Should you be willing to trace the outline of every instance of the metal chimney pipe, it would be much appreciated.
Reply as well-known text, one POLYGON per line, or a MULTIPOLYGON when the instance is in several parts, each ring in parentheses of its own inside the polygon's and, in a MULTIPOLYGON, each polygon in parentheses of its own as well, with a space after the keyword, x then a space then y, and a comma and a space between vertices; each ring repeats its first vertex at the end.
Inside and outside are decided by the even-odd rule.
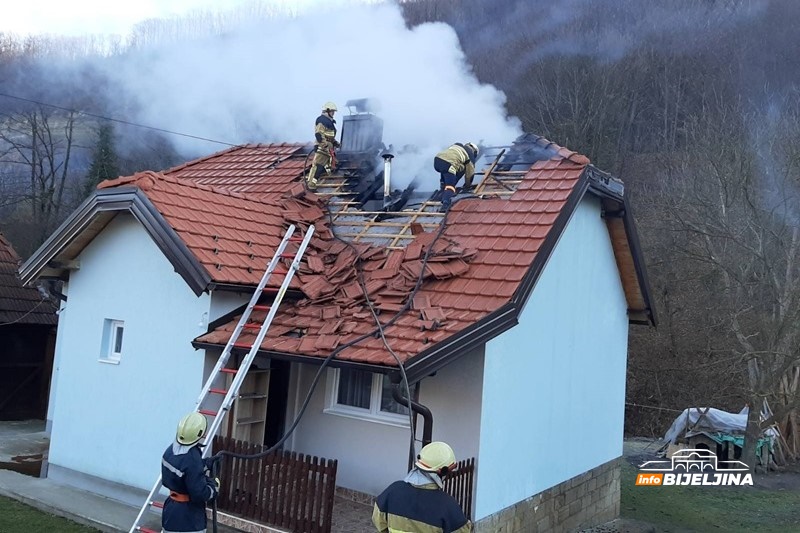
POLYGON ((390 195, 391 191, 391 161, 394 156, 389 153, 384 153, 382 156, 384 160, 384 203, 386 203, 390 195))

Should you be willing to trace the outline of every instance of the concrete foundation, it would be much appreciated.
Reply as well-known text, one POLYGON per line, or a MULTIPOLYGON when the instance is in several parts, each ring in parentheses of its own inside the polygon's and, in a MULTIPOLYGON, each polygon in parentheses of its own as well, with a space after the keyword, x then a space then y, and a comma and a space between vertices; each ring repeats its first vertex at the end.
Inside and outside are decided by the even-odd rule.
POLYGON ((501 532, 506 533, 532 533, 556 531, 578 531, 605 523, 616 518, 619 514, 620 504, 620 489, 621 459, 616 459, 566 481, 482 519, 475 523, 474 532, 479 533, 501 532))

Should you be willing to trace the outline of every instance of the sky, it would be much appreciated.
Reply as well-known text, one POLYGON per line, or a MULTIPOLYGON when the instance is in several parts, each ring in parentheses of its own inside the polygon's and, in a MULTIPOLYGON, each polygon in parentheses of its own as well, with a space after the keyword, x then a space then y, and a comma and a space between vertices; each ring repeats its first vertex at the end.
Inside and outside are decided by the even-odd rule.
MULTIPOLYGON (((20 35, 55 34, 69 36, 77 36, 89 34, 114 34, 125 35, 136 23, 152 18, 165 18, 182 15, 198 10, 209 10, 220 11, 223 4, 227 10, 247 3, 251 0, 227 0, 223 3, 215 0, 83 0, 29 0, 22 2, 4 2, 0 19, 0 31, 20 35)), ((323 0, 268 0, 267 3, 291 9, 307 7, 323 0)))

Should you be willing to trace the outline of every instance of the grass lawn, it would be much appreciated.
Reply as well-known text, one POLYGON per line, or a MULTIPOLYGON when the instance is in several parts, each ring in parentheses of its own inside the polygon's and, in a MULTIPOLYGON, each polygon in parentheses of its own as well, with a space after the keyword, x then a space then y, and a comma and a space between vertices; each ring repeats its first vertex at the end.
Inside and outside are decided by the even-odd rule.
POLYGON ((710 487, 670 486, 638 487, 634 485, 637 468, 623 460, 621 483, 621 517, 645 521, 653 524, 662 532, 694 531, 701 532, 711 531, 722 532, 800 532, 800 490, 768 490, 758 488, 757 478, 753 487, 710 487))
POLYGON ((63 518, 47 514, 29 506, 4 497, 0 497, 0 532, 9 533, 99 533, 95 529, 84 526, 63 518))

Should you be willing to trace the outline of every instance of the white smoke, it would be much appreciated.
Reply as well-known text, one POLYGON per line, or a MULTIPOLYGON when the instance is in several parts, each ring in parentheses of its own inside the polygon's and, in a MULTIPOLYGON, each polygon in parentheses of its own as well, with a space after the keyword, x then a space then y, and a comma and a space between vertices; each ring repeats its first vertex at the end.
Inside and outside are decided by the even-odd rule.
MULTIPOLYGON (((140 115, 136 119, 149 125, 231 143, 286 142, 313 142, 313 125, 324 101, 337 102, 339 128, 346 100, 364 97, 375 98, 382 104, 378 114, 384 121, 384 142, 399 147, 414 146, 415 150, 400 150, 393 173, 399 187, 419 173, 426 174, 424 187, 439 183, 431 166, 434 154, 454 142, 474 141, 489 144, 508 144, 521 133, 520 121, 505 114, 505 95, 491 85, 479 83, 471 71, 454 30, 446 24, 434 23, 407 28, 398 5, 381 3, 306 9, 287 15, 277 15, 240 26, 225 35, 132 53, 108 75, 117 81, 140 115), (402 155, 416 152, 417 158, 402 155)), ((180 152, 193 156, 206 155, 222 147, 187 137, 172 138, 180 152)))

